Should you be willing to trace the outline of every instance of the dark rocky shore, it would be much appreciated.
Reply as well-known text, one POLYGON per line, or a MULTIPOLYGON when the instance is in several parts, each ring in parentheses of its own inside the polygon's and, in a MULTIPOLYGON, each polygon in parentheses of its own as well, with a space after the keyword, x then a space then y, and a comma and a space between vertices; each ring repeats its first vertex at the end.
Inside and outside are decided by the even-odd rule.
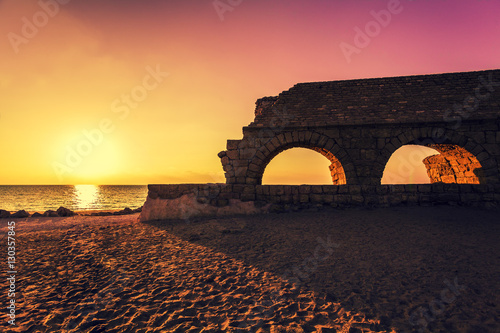
POLYGON ((59 217, 84 216, 100 216, 123 215, 127 215, 136 213, 140 213, 142 211, 142 207, 134 209, 127 207, 122 210, 116 211, 104 211, 94 212, 86 214, 85 212, 76 212, 64 207, 60 207, 56 210, 47 210, 43 213, 37 212, 30 213, 25 210, 20 210, 16 212, 12 212, 5 210, 0 210, 0 218, 10 218, 47 217, 59 217))

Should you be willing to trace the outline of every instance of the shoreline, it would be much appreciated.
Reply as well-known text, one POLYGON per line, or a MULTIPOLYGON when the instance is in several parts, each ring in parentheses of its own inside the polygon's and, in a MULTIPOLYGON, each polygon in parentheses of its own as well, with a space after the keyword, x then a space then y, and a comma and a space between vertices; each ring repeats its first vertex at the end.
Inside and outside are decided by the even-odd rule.
POLYGON ((48 218, 59 217, 82 216, 103 216, 124 215, 128 215, 142 212, 142 206, 138 208, 132 209, 126 207, 123 209, 110 209, 94 210, 96 209, 88 210, 79 210, 73 211, 62 206, 56 210, 36 211, 30 211, 22 210, 14 211, 0 210, 0 219, 19 218, 48 218))

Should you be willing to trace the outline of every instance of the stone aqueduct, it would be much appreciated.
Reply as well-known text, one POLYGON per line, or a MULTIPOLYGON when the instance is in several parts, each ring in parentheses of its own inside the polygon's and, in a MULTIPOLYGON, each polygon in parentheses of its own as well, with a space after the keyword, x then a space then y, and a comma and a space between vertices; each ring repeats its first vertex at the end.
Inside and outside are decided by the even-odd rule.
POLYGON ((382 205, 406 203, 431 203, 436 200, 464 204, 495 206, 500 202, 500 70, 324 82, 300 83, 274 97, 265 97, 256 101, 255 120, 243 129, 243 138, 239 140, 228 140, 226 150, 219 153, 226 178, 226 184, 150 185, 148 200, 153 214, 146 213, 143 219, 166 218, 165 200, 176 200, 183 196, 191 195, 197 198, 197 204, 217 207, 209 211, 214 214, 232 211, 227 207, 231 200, 257 203, 264 207, 266 203, 295 204, 365 205, 369 204, 382 205), (264 172, 270 161, 281 152, 294 147, 309 148, 325 156, 331 163, 332 186, 281 186, 261 185, 264 172), (403 145, 423 145, 437 150, 440 154, 428 157, 424 161, 432 184, 413 186, 380 185, 385 166, 393 153, 403 145), (452 197, 445 195, 450 191, 458 194, 452 197))
POLYGON ((260 184, 266 165, 278 154, 287 149, 297 147, 309 148, 319 152, 330 160, 333 185, 347 184, 376 185, 380 183, 386 163, 397 148, 410 144, 424 145, 435 149, 441 153, 440 164, 436 158, 426 164, 437 177, 444 171, 452 172, 451 177, 441 177, 443 182, 476 183, 500 183, 499 173, 500 157, 499 139, 500 109, 500 70, 489 71, 374 79, 307 83, 299 84, 275 97, 267 97, 258 100, 253 123, 243 129, 243 140, 228 140, 227 150, 219 154, 229 184, 260 184), (464 166, 460 170, 448 167, 451 163, 464 166), (467 157, 469 162, 463 163, 467 157))

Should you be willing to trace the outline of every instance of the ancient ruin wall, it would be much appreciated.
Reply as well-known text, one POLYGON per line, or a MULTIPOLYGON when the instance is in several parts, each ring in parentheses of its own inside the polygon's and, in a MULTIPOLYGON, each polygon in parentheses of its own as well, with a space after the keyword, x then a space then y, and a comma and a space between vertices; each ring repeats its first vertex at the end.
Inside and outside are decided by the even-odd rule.
POLYGON ((254 120, 249 126, 277 127, 284 124, 291 127, 308 127, 410 123, 451 122, 455 125, 465 120, 498 119, 500 103, 500 69, 493 70, 424 75, 318 82, 300 83, 274 97, 266 97, 258 100, 254 120))
POLYGON ((257 101, 254 121, 243 129, 243 139, 228 140, 226 150, 219 153, 227 184, 150 185, 148 197, 141 215, 141 220, 174 218, 189 219, 196 216, 218 216, 236 214, 247 214, 321 206, 341 207, 362 206, 385 207, 397 205, 426 205, 445 204, 487 207, 496 207, 500 202, 500 70, 489 71, 327 82, 301 83, 275 97, 265 97, 257 101), (318 152, 329 160, 333 185, 261 185, 262 177, 269 162, 281 152, 296 147, 308 148, 318 152), (413 185, 380 185, 385 167, 392 154, 403 145, 418 145, 432 147, 441 153, 423 160, 433 184, 413 185))
POLYGON ((331 161, 332 184, 365 185, 376 185, 380 183, 386 164, 393 153, 402 146, 409 144, 427 146, 438 145, 463 148, 470 162, 466 166, 454 167, 453 163, 464 160, 466 156, 428 159, 427 164, 432 170, 432 181, 475 183, 500 183, 500 69, 478 72, 456 73, 361 80, 303 83, 297 85, 275 97, 265 97, 257 101, 254 121, 248 126, 243 128, 243 138, 239 140, 228 140, 226 150, 219 153, 228 184, 261 184, 264 171, 269 162, 282 151, 296 147, 308 148, 320 152, 331 161), (477 172, 475 179, 470 172, 477 172), (474 164, 480 164, 480 168, 475 168, 474 164))
POLYGON ((308 208, 327 207, 343 208, 348 207, 383 207, 415 205, 446 205, 451 204, 465 206, 493 208, 500 204, 500 185, 441 184, 361 186, 357 185, 245 185, 220 184, 177 184, 173 185, 148 185, 149 193, 141 215, 141 221, 161 219, 174 219, 189 220, 196 217, 213 217, 238 214, 251 214, 286 211, 308 208))

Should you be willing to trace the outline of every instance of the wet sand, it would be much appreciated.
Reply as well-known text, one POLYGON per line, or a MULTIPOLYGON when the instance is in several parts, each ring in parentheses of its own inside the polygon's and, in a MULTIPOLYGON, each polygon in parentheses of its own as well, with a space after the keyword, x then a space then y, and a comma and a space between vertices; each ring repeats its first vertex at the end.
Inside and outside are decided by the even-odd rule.
MULTIPOLYGON (((2 313, 2 326, 14 332, 410 332, 500 332, 499 289, 500 273, 499 212, 459 207, 409 207, 366 210, 335 210, 261 215, 229 218, 137 223, 138 214, 120 216, 10 219, 16 221, 17 274, 16 279, 16 328, 7 326, 6 309, 2 313)), ((1 219, 3 243, 7 220, 1 219)), ((8 290, 8 283, 2 279, 2 289, 8 290)), ((4 292, 4 305, 9 302, 4 292)))

